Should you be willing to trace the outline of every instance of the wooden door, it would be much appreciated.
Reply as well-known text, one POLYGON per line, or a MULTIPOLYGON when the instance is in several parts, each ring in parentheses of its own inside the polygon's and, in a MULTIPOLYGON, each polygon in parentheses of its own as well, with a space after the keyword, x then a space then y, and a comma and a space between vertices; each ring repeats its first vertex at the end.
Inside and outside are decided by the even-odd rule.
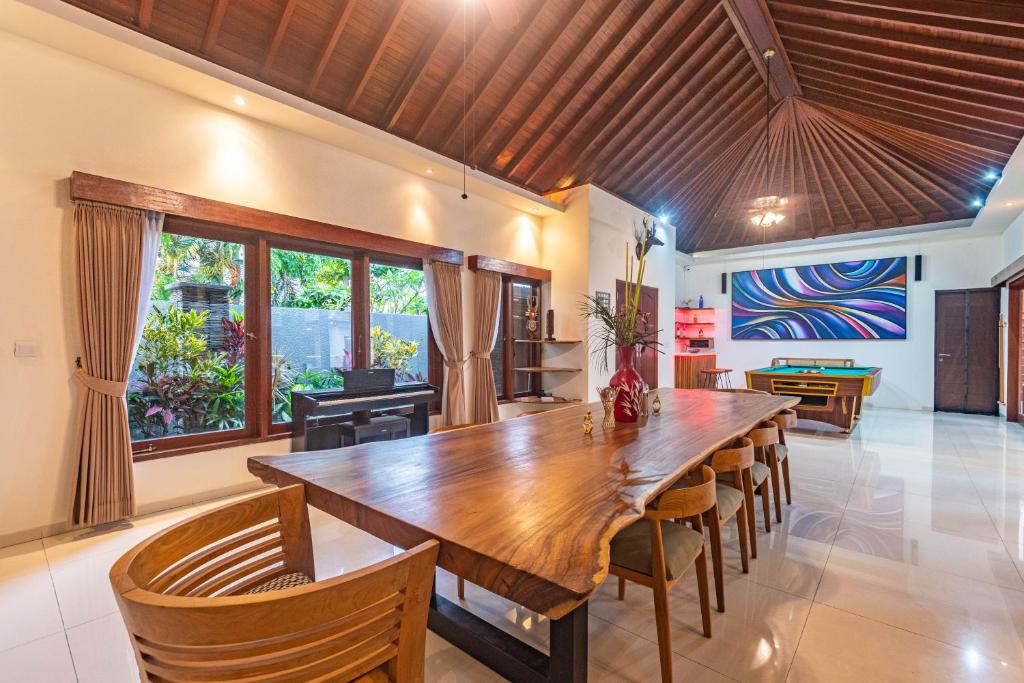
MULTIPOLYGON (((640 293, 640 312, 648 316, 646 325, 649 331, 658 331, 658 288, 643 286, 640 293)), ((658 388, 658 360, 659 352, 652 350, 646 350, 638 358, 636 368, 650 388, 658 388)), ((616 286, 616 304, 617 308, 622 306, 625 296, 625 282, 617 279, 616 286)))
POLYGON ((996 414, 999 393, 998 344, 999 292, 995 289, 936 291, 935 324, 935 373, 934 402, 935 410, 942 411, 996 414))

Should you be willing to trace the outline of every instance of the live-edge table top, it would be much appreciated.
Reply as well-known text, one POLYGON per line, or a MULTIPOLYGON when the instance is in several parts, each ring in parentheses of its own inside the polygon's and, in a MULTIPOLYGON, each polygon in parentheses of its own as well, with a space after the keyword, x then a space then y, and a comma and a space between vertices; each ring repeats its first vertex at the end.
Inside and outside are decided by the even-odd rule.
POLYGON ((579 405, 485 425, 388 442, 377 442, 331 450, 249 458, 248 469, 265 481, 282 486, 304 482, 309 504, 400 547, 408 548, 432 537, 440 540, 439 566, 545 616, 559 618, 588 598, 607 575, 610 541, 617 531, 638 519, 646 504, 717 449, 798 400, 793 397, 672 389, 660 390, 662 413, 637 424, 618 424, 614 430, 603 430, 601 404, 579 405), (594 433, 585 436, 581 422, 588 409, 594 412, 594 433))

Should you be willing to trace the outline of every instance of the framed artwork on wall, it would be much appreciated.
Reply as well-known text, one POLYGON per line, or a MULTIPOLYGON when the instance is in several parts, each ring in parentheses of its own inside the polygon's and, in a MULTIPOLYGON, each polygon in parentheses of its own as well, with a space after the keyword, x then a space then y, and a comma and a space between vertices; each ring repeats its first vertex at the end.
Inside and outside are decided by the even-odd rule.
POLYGON ((907 338, 907 257, 894 257, 848 262, 736 272, 732 274, 732 338, 736 340, 902 340, 907 338))

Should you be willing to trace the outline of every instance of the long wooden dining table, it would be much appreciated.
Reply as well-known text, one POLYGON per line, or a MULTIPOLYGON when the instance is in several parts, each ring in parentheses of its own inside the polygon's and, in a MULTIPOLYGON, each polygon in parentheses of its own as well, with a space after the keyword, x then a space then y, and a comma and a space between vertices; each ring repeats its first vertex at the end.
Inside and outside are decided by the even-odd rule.
POLYGON ((578 405, 494 423, 395 441, 371 443, 331 450, 249 458, 248 469, 266 482, 282 486, 303 483, 309 504, 396 546, 407 549, 431 538, 440 541, 439 567, 550 619, 549 654, 542 653, 438 594, 432 598, 429 628, 512 681, 585 681, 587 673, 587 602, 608 574, 610 541, 616 532, 641 518, 646 505, 716 450, 799 400, 793 397, 692 390, 661 390, 662 411, 635 423, 602 428, 600 404, 578 405), (594 413, 594 432, 586 435, 581 426, 588 409, 594 413))

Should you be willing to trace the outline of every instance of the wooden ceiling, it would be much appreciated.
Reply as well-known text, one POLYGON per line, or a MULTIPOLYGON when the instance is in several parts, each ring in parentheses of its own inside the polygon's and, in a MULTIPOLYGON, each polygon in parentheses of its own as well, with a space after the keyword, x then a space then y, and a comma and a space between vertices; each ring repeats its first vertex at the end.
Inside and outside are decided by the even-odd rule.
POLYGON ((988 193, 984 173, 1002 168, 1024 133, 1024 3, 999 0, 514 0, 520 19, 511 29, 491 24, 484 3, 467 0, 66 0, 164 42, 357 119, 536 192, 547 193, 590 182, 652 212, 670 214, 678 228, 677 248, 689 252, 965 218, 975 214, 971 201, 988 193), (766 232, 754 228, 745 212, 752 199, 765 194, 763 47, 775 47, 768 192, 792 198, 785 221, 766 232))

